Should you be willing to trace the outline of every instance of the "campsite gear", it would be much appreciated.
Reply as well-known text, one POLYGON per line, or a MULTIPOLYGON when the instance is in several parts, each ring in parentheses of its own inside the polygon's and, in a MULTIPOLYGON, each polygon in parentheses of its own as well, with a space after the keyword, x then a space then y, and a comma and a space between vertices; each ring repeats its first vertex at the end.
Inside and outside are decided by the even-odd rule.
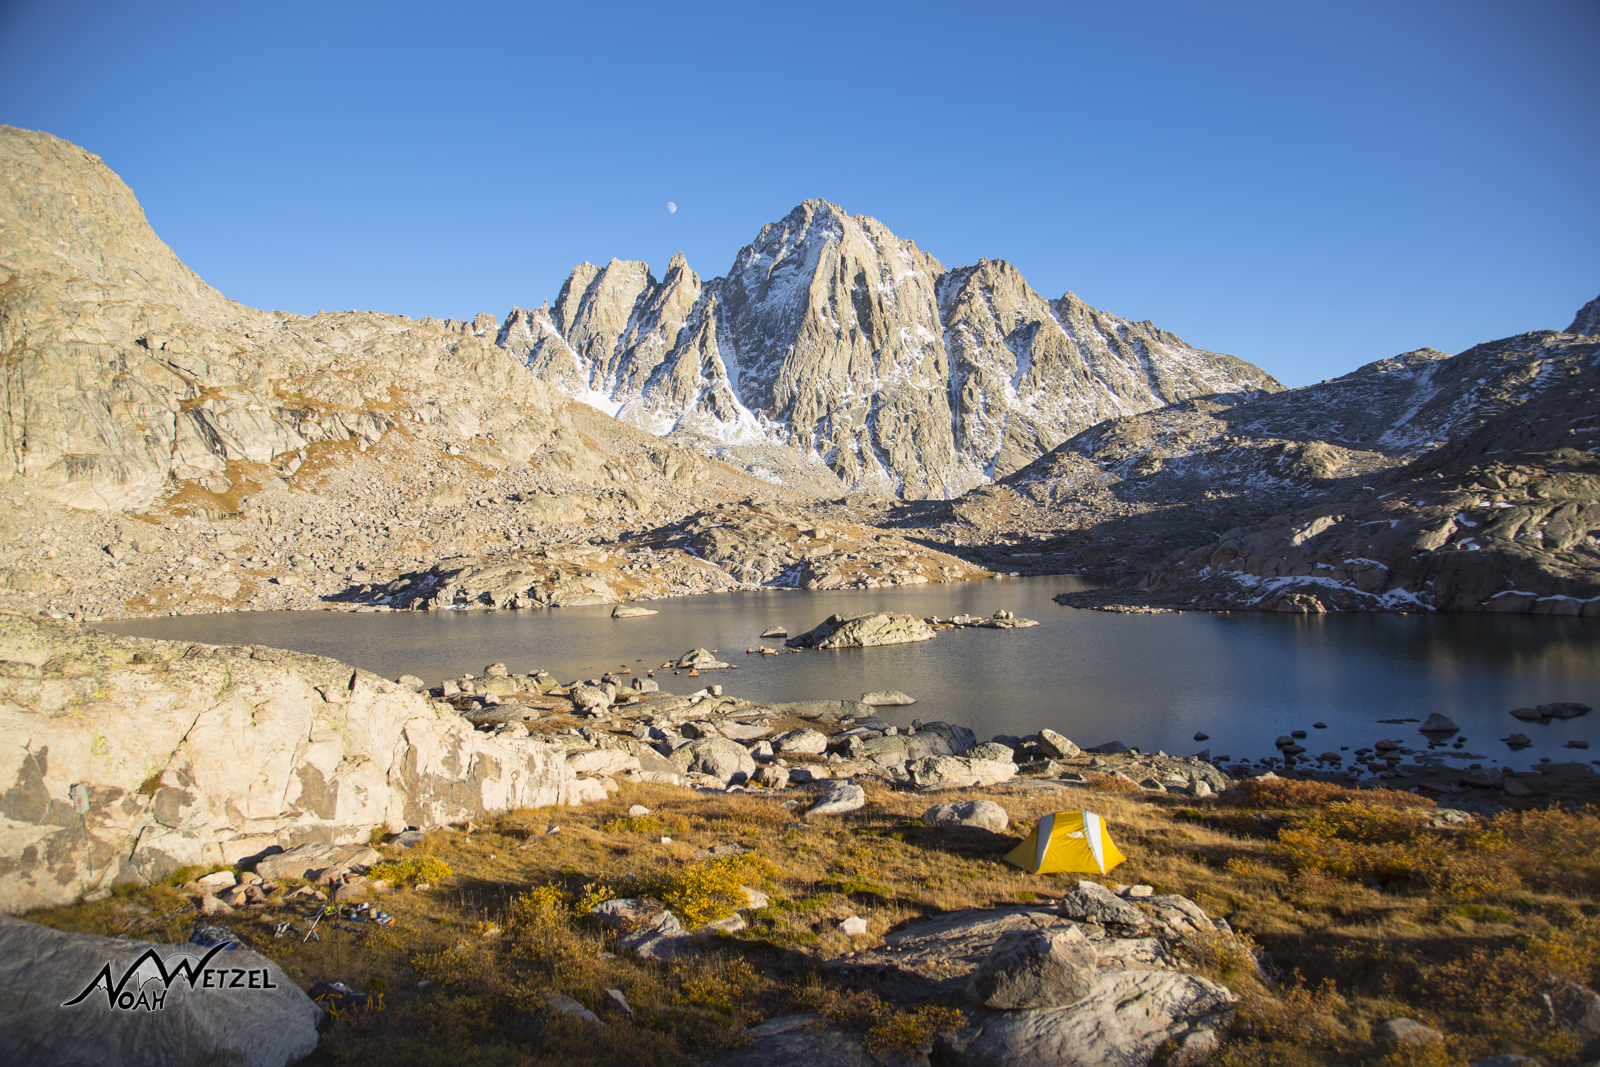
POLYGON ((187 941, 203 948, 209 948, 221 945, 227 950, 234 950, 241 947, 241 942, 237 935, 226 929, 218 926, 201 924, 196 926, 187 941))
POLYGON ((279 939, 297 932, 295 924, 291 921, 284 921, 277 924, 274 935, 275 939, 279 939))
POLYGON ((393 917, 386 912, 378 911, 372 912, 372 920, 379 925, 384 926, 392 925, 395 921, 393 917))
POLYGON ((1085 872, 1106 873, 1125 860, 1107 832, 1103 818, 1090 811, 1065 811, 1043 816, 1036 827, 1017 847, 1004 857, 1005 861, 1030 873, 1085 872))
POLYGON ((341 1012, 375 1012, 383 1010, 383 995, 379 993, 358 993, 343 982, 317 982, 309 992, 309 997, 337 1020, 341 1012))
POLYGON ((314 939, 319 942, 321 941, 320 934, 316 931, 322 917, 336 914, 336 908, 330 904, 320 909, 312 916, 307 916, 309 923, 307 934, 302 943, 308 942, 314 939))

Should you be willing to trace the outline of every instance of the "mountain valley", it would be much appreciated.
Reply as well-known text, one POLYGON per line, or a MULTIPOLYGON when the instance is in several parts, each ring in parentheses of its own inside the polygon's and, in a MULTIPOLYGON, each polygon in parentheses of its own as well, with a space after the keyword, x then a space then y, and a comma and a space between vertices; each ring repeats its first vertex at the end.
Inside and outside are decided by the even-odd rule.
POLYGON ((724 277, 702 281, 679 255, 658 282, 643 263, 580 264, 553 302, 467 322, 354 311, 302 316, 244 308, 204 284, 152 233, 131 191, 94 156, 46 134, 1 129, 0 344, 7 356, 0 606, 97 617, 224 610, 566 605, 756 587, 861 588, 1017 574, 1079 572, 1107 582, 1073 601, 1094 606, 1286 610, 1481 610, 1581 614, 1600 602, 1595 567, 1597 301, 1568 327, 1487 343, 1456 356, 1426 349, 1375 362, 1332 381, 1289 391, 1260 369, 1065 297, 1047 301, 1003 260, 950 270, 876 221, 813 199, 762 230, 724 277))

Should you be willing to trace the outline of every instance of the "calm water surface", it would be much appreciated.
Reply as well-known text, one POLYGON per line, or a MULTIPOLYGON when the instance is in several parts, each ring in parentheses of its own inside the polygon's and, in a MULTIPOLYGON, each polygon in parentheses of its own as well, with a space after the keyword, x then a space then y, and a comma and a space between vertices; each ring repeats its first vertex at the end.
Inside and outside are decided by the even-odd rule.
POLYGON ((1517 722, 1506 714, 1513 707, 1571 699, 1600 707, 1600 625, 1575 619, 1458 615, 1447 616, 1219 614, 1125 615, 1061 607, 1051 597, 1082 584, 1069 576, 845 592, 756 591, 649 602, 659 615, 614 621, 607 606, 518 611, 401 613, 266 612, 161 618, 101 624, 120 634, 224 644, 264 644, 334 657, 391 678, 409 672, 434 683, 502 661, 515 673, 545 668, 563 682, 627 664, 638 674, 696 646, 719 649, 721 658, 741 668, 692 678, 658 675, 664 689, 684 693, 716 680, 732 695, 754 700, 858 698, 868 690, 898 689, 918 699, 917 705, 881 710, 890 722, 944 719, 969 725, 981 736, 1027 734, 1047 725, 1088 746, 1113 740, 1185 755, 1201 747, 1191 736, 1204 730, 1213 753, 1241 757, 1273 754, 1272 739, 1293 729, 1307 729, 1311 751, 1365 746, 1382 737, 1420 741, 1415 724, 1381 725, 1376 720, 1446 714, 1461 724, 1469 752, 1520 768, 1546 755, 1558 760, 1600 757, 1600 714, 1544 725, 1517 722), (1001 607, 1042 624, 1015 631, 955 630, 920 644, 763 657, 744 653, 770 625, 801 633, 834 612, 897 611, 919 615, 990 614, 1001 607), (1514 755, 1498 739, 1515 730, 1532 736, 1535 746, 1514 755), (1564 749, 1568 738, 1596 741, 1592 753, 1564 749))

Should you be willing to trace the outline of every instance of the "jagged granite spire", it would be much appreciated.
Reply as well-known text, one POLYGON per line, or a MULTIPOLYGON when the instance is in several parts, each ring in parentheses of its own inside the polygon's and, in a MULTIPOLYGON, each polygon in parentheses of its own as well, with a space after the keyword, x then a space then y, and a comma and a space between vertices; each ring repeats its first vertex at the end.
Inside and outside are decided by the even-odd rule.
POLYGON ((660 283, 641 264, 614 260, 602 270, 586 263, 574 269, 544 320, 565 345, 520 332, 508 316, 502 338, 544 380, 656 434, 685 433, 726 446, 779 443, 830 469, 845 487, 920 497, 951 496, 1019 469, 1075 433, 1108 417, 1137 413, 1196 395, 1282 388, 1270 375, 1241 360, 1193 348, 1166 331, 1099 312, 1070 293, 1052 302, 1033 291, 1016 268, 998 259, 951 271, 873 218, 851 215, 831 202, 812 198, 761 231, 737 256, 727 276, 702 284, 679 254, 660 283))

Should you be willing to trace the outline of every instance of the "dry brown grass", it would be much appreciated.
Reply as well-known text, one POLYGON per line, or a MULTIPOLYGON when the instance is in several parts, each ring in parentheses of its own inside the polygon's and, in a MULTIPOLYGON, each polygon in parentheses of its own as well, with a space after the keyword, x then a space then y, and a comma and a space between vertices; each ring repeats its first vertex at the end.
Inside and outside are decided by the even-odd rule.
MULTIPOLYGON (((936 799, 869 784, 867 807, 844 817, 806 822, 780 805, 787 793, 710 796, 662 787, 628 786, 602 805, 507 813, 474 832, 440 831, 397 859, 437 858, 456 872, 427 893, 397 892, 381 898, 395 926, 326 930, 322 943, 271 939, 272 924, 292 914, 280 905, 239 913, 231 922, 305 985, 324 979, 387 986, 387 1010, 375 1018, 342 1020, 330 1029, 317 1056, 328 1061, 418 1063, 692 1064, 737 1041, 741 1028, 772 1015, 808 1008, 857 1027, 879 1048, 921 1048, 954 1017, 837 986, 817 964, 869 944, 903 921, 936 912, 1058 898, 1077 876, 1028 876, 1000 859, 1043 813, 1083 805, 1104 815, 1128 861, 1105 882, 1141 882, 1189 897, 1245 934, 1246 940, 1193 936, 1179 948, 1195 967, 1234 988, 1242 1002, 1220 1064, 1371 1064, 1424 1067, 1507 1050, 1537 1055, 1550 1067, 1576 1063, 1570 1041, 1542 1031, 1531 1006, 1531 990, 1550 972, 1593 983, 1600 975, 1600 923, 1593 892, 1600 879, 1600 817, 1588 810, 1511 813, 1474 828, 1435 830, 1421 798, 1284 781, 1250 789, 1238 805, 1089 790, 1055 794, 1007 787, 967 792, 1001 802, 1014 821, 1006 835, 925 829, 918 817, 936 799), (654 893, 670 897, 691 922, 724 914, 740 885, 761 886, 772 899, 740 934, 715 936, 700 960, 670 967, 610 956, 612 937, 584 915, 598 898, 654 893), (1398 1014, 1416 1018, 1451 1035, 1446 1047, 1388 1053, 1371 1042, 1371 1027, 1398 1014), (570 995, 607 1019, 600 1037, 544 1006, 550 993, 570 995), (867 919, 871 936, 853 943, 836 926, 851 914, 867 919), (730 843, 750 849, 741 859, 696 859, 696 851, 730 843), (620 989, 636 1011, 631 1019, 603 1007, 606 989, 620 989), (649 818, 623 814, 635 802, 653 809, 649 818), (1267 954, 1259 967, 1249 944, 1267 954)), ((180 941, 194 920, 177 889, 161 885, 31 917, 62 928, 180 941)))

